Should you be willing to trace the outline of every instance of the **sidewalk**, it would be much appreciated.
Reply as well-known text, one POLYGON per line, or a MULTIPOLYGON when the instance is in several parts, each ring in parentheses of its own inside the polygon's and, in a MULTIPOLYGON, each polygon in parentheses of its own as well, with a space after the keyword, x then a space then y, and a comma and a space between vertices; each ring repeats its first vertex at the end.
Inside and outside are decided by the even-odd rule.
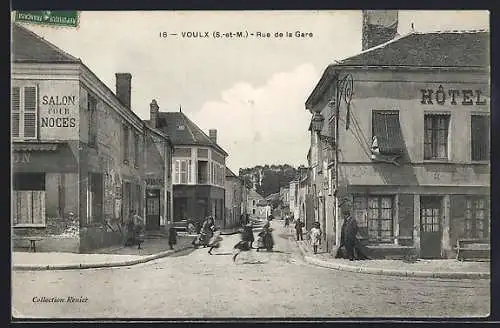
MULTIPOLYGON (((12 252, 12 270, 67 270, 97 268, 109 267, 128 266, 147 262, 193 248, 192 243, 195 236, 184 234, 179 234, 177 238, 177 243, 174 247, 174 250, 170 250, 167 238, 146 239, 139 250, 137 246, 127 247, 120 245, 95 250, 87 254, 52 252, 48 253, 12 252)), ((238 228, 224 229, 221 232, 222 235, 231 235, 238 232, 238 228)))
POLYGON ((405 262, 401 260, 371 260, 351 261, 344 259, 336 259, 329 253, 323 253, 313 254, 309 241, 296 241, 291 237, 289 237, 292 242, 296 242, 306 262, 322 267, 345 271, 394 276, 419 277, 434 278, 461 279, 490 279, 490 262, 461 262, 454 259, 430 260, 420 259, 414 263, 405 262))

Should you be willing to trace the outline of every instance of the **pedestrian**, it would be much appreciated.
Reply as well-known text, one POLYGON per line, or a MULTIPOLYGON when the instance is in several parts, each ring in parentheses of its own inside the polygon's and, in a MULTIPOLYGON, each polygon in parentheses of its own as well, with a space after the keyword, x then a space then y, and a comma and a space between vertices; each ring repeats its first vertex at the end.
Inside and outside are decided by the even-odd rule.
POLYGON ((356 219, 350 215, 350 209, 345 209, 341 212, 343 212, 344 220, 341 231, 341 243, 339 249, 343 247, 345 248, 345 257, 352 261, 359 259, 369 259, 364 253, 361 248, 361 246, 357 237, 358 231, 359 231, 356 219))
POLYGON ((169 230, 168 242, 171 250, 175 249, 173 247, 177 242, 177 232, 175 228, 174 227, 170 227, 169 230))
POLYGON ((289 227, 289 217, 287 214, 285 217, 285 223, 284 227, 287 228, 285 227, 289 227))
POLYGON ((318 249, 318 245, 319 245, 321 241, 322 231, 321 231, 319 222, 315 222, 313 225, 313 226, 310 231, 311 244, 313 247, 314 254, 317 254, 318 249))
POLYGON ((297 241, 301 240, 302 242, 303 238, 303 229, 304 225, 300 218, 298 218, 296 222, 295 226, 297 241))
POLYGON ((217 228, 215 228, 213 235, 208 244, 208 245, 210 248, 208 252, 208 254, 213 255, 212 253, 213 249, 221 247, 220 246, 220 242, 224 239, 221 237, 221 233, 219 229, 217 228))
POLYGON ((233 258, 232 257, 234 263, 235 262, 238 255, 243 251, 250 251, 252 248, 252 244, 254 240, 253 231, 251 224, 247 224, 246 226, 241 229, 240 230, 240 235, 241 239, 233 248, 234 253, 233 258))

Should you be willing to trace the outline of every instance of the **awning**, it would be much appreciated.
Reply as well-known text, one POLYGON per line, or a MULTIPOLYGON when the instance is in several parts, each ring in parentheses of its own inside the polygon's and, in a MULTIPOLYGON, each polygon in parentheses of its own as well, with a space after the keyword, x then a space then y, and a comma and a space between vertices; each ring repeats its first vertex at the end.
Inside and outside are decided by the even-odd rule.
POLYGON ((13 152, 20 152, 39 151, 56 151, 59 144, 57 143, 37 143, 23 142, 21 143, 13 143, 12 148, 13 152))
POLYGON ((405 148, 405 144, 402 135, 399 119, 399 112, 390 111, 388 112, 373 112, 373 136, 377 138, 379 153, 385 155, 391 155, 402 154, 405 148))

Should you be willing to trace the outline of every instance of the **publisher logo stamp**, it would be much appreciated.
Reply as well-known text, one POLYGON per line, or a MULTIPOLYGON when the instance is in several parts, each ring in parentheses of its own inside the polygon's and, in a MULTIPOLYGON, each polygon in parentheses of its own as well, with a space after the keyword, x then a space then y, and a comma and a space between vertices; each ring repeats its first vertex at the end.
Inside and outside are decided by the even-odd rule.
POLYGON ((38 24, 43 25, 62 26, 69 27, 77 27, 79 22, 78 15, 78 11, 17 11, 15 15, 15 20, 18 22, 22 22, 38 24))

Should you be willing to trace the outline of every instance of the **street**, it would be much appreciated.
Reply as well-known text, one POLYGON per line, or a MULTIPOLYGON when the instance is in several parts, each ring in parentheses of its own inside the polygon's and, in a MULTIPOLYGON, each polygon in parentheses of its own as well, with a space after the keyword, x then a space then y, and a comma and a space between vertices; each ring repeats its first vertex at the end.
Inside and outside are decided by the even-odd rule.
POLYGON ((288 239, 291 234, 283 229, 281 221, 273 221, 275 245, 274 253, 254 251, 241 253, 234 264, 231 258, 232 247, 239 239, 238 235, 224 236, 222 247, 214 251, 213 257, 207 254, 208 249, 181 252, 176 255, 139 265, 127 267, 66 271, 13 271, 12 286, 12 296, 13 312, 21 317, 48 318, 201 318, 262 317, 273 318, 288 317, 448 317, 485 316, 489 314, 490 304, 490 280, 452 280, 392 277, 339 271, 311 266, 303 262, 295 242, 288 239), (42 302, 42 297, 76 298, 77 302, 42 302))

